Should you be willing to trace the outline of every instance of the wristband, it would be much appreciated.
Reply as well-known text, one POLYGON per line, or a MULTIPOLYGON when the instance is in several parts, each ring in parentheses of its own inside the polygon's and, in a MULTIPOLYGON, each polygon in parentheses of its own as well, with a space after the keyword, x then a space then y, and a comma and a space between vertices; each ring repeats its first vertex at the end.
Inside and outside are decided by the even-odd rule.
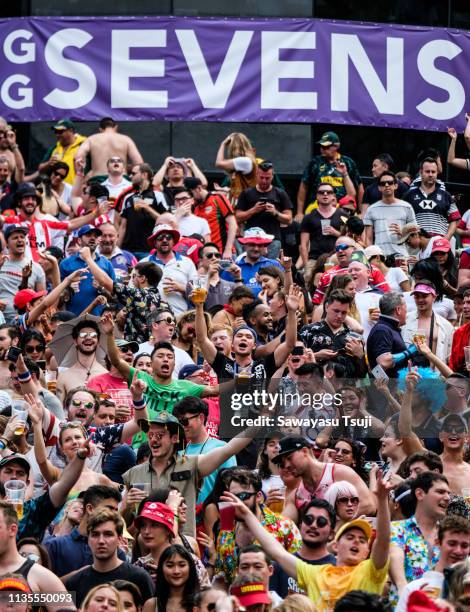
POLYGON ((26 370, 26 372, 20 374, 19 372, 17 375, 17 376, 20 382, 23 383, 29 382, 29 381, 31 378, 31 374, 29 370, 26 370))
POLYGON ((4 438, 0 438, 0 450, 3 450, 7 448, 7 443, 4 438))
POLYGON ((145 398, 140 399, 142 400, 133 400, 133 406, 135 410, 141 410, 145 408, 146 406, 146 402, 145 398))

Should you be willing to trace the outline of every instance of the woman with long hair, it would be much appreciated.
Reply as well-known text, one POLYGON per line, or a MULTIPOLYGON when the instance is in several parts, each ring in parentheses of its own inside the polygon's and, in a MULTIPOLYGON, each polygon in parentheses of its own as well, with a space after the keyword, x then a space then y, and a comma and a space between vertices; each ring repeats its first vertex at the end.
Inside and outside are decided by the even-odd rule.
POLYGON ((283 436, 282 432, 276 431, 272 431, 264 440, 263 447, 258 454, 257 465, 258 473, 262 480, 262 490, 267 495, 270 490, 284 484, 283 483, 279 473, 279 466, 273 463, 272 460, 279 452, 279 441, 283 436))
POLYGON ((256 178, 257 164, 255 151, 250 141, 246 135, 242 133, 231 133, 220 144, 217 154, 215 166, 224 170, 230 176, 230 186, 229 197, 233 204, 235 204, 241 192, 245 189, 256 186, 256 178), (227 157, 224 156, 227 149, 227 157))
POLYGON ((72 196, 72 188, 65 180, 69 172, 69 166, 64 162, 58 161, 48 169, 46 174, 43 179, 37 186, 37 190, 41 193, 42 199, 40 207, 41 213, 51 215, 58 218, 61 213, 63 218, 68 218, 73 212, 70 205, 72 196))
POLYGON ((341 465, 345 465, 352 468, 361 478, 367 485, 369 481, 368 473, 365 468, 364 451, 367 449, 363 443, 344 437, 340 437, 335 440, 333 448, 334 451, 333 462, 341 465))
POLYGON ((164 550, 159 560, 155 583, 155 591, 158 597, 147 600, 143 608, 143 612, 193 612, 195 597, 200 590, 200 586, 193 558, 183 546, 173 543, 164 550))
POLYGON ((89 591, 81 605, 80 610, 82 612, 102 612, 104 609, 107 612, 124 612, 124 608, 121 602, 119 591, 109 583, 105 583, 96 586, 89 591))
POLYGON ((257 297, 267 304, 268 304, 271 299, 277 291, 284 288, 285 279, 284 276, 284 272, 274 265, 270 265, 261 268, 258 272, 258 280, 261 285, 262 289, 257 297))
POLYGON ((437 261, 443 280, 443 287, 446 295, 451 298, 457 293, 458 279, 458 267, 456 259, 452 251, 449 241, 443 238, 435 239, 432 249, 431 258, 437 261))

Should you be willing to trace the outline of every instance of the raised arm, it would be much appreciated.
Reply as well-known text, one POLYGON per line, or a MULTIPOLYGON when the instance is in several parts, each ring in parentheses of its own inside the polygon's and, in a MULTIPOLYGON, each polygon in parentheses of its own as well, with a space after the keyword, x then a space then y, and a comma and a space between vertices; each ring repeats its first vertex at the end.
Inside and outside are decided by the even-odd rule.
POLYGON ((128 137, 128 141, 127 155, 129 160, 131 161, 132 165, 140 164, 144 162, 143 158, 136 145, 132 138, 128 137))
POLYGON ((174 164, 175 160, 173 156, 169 156, 165 158, 164 162, 154 175, 152 183, 155 188, 158 188, 162 184, 168 170, 168 166, 172 161, 174 164))
POLYGON ((85 463, 86 458, 90 455, 90 443, 87 439, 76 452, 76 456, 64 469, 58 481, 52 485, 49 491, 50 498, 54 506, 58 508, 65 504, 69 494, 82 473, 85 463))
POLYGON ((29 403, 29 408, 28 412, 33 426, 34 444, 34 453, 42 475, 50 487, 60 478, 60 470, 49 461, 46 451, 42 428, 43 406, 39 400, 31 394, 25 394, 25 400, 29 403))
POLYGON ((243 502, 230 492, 224 492, 220 499, 221 502, 227 502, 232 503, 235 507, 236 516, 244 521, 246 527, 260 544, 263 550, 269 558, 277 562, 288 575, 294 578, 297 576, 297 558, 292 554, 286 551, 283 545, 276 540, 261 524, 255 515, 247 508, 243 502))
POLYGON ((107 351, 108 357, 112 365, 116 367, 126 381, 128 380, 131 372, 131 366, 119 357, 119 351, 114 338, 114 322, 111 313, 107 312, 101 317, 100 324, 100 328, 107 338, 107 351))
POLYGON ((84 168, 87 156, 90 154, 90 140, 88 137, 80 146, 76 153, 74 161, 76 165, 78 165, 84 168))
POLYGON ((141 420, 146 420, 148 416, 147 414, 145 398, 144 397, 144 393, 147 387, 146 382, 138 378, 138 371, 136 368, 130 389, 133 400, 134 412, 134 417, 132 420, 125 423, 122 431, 121 440, 122 443, 140 431, 141 429, 139 422, 141 420))
POLYGON ((286 331, 286 336, 285 341, 276 348, 274 352, 274 357, 276 366, 281 365, 292 351, 295 346, 295 343, 297 339, 297 311, 299 310, 301 291, 299 287, 293 285, 290 288, 289 293, 286 299, 287 314, 286 331))
POLYGON ((113 290, 114 280, 103 270, 97 265, 92 255, 89 247, 82 247, 79 252, 80 256, 86 263, 90 272, 91 272, 94 278, 100 286, 104 287, 110 294, 113 290))
POLYGON ((203 186, 205 188, 207 187, 208 183, 207 179, 203 172, 200 169, 196 163, 193 158, 188 158, 185 160, 187 165, 191 170, 193 172, 193 176, 200 179, 203 186))
POLYGON ((398 426, 400 436, 406 441, 408 454, 425 450, 412 428, 412 406, 413 394, 418 383, 421 377, 418 372, 411 367, 411 362, 408 363, 408 372, 406 378, 406 389, 402 399, 401 406, 399 413, 398 426))
POLYGON ((232 159, 225 159, 225 148, 229 143, 231 138, 231 134, 227 138, 222 141, 217 152, 215 164, 216 167, 227 171, 231 171, 235 170, 234 164, 232 159))
POLYGON ((377 505, 376 537, 371 550, 371 558, 376 569, 382 569, 388 562, 390 546, 390 521, 389 498, 389 493, 392 487, 389 482, 385 482, 379 473, 374 494, 375 494, 377 505))
POLYGON ((68 276, 46 296, 44 298, 41 302, 32 308, 28 315, 27 319, 28 325, 32 325, 47 309, 55 305, 59 300, 63 291, 73 283, 81 280, 85 278, 86 268, 74 271, 71 275, 68 276))
MULTIPOLYGON (((203 303, 195 303, 195 324, 196 338, 202 353, 207 362, 212 365, 217 355, 217 350, 215 346, 208 337, 206 321, 204 316, 203 303)), ((191 293, 189 297, 193 300, 193 294, 191 293)))
POLYGON ((215 449, 206 454, 198 456, 198 471, 200 476, 204 477, 211 474, 216 471, 218 467, 231 457, 237 454, 247 446, 256 436, 260 432, 260 428, 251 427, 243 431, 232 439, 225 445, 215 449))

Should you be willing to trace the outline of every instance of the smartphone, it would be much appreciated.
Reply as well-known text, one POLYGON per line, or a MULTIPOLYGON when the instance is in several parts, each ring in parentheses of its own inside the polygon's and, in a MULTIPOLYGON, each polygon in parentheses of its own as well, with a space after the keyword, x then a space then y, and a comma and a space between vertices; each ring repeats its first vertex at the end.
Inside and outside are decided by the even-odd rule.
POLYGON ((297 355, 299 356, 304 354, 304 347, 299 346, 295 346, 292 351, 292 355, 297 355))
POLYGON ((265 203, 268 203, 269 202, 269 198, 265 197, 260 197, 258 201, 265 203))
POLYGON ((388 381, 390 379, 389 378, 385 371, 380 365, 376 365, 371 371, 371 372, 374 377, 375 378, 379 380, 384 380, 388 381))
POLYGON ((37 360, 36 363, 39 368, 44 371, 46 370, 46 361, 44 360, 37 360))
POLYGON ((16 363, 18 359, 18 358, 22 353, 21 349, 17 347, 10 347, 7 353, 6 359, 12 363, 16 363))
POLYGON ((232 260, 220 259, 219 262, 221 270, 225 270, 229 268, 233 263, 233 261, 232 260))

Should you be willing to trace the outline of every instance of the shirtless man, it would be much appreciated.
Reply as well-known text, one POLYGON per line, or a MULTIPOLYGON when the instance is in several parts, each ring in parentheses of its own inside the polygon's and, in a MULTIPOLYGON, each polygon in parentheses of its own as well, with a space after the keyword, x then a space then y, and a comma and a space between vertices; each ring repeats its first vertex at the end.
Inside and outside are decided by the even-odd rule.
POLYGON ((118 126, 112 118, 106 117, 101 120, 99 124, 99 133, 91 135, 87 139, 80 147, 76 156, 76 163, 83 164, 88 154, 91 158, 91 175, 108 175, 108 163, 109 158, 118 157, 126 164, 128 160, 134 165, 143 163, 143 159, 134 142, 129 136, 117 133, 118 126))
POLYGON ((297 522, 299 518, 299 503, 310 501, 312 495, 322 499, 327 487, 336 481, 347 481, 354 485, 358 490, 360 501, 358 515, 372 515, 376 509, 372 496, 364 482, 350 467, 336 464, 325 464, 316 459, 308 442, 304 437, 289 435, 279 441, 280 448, 279 453, 272 461, 302 480, 297 490, 295 499, 288 499, 283 514, 297 522))
POLYGON ((93 321, 81 321, 72 329, 72 336, 76 349, 77 358, 75 363, 69 368, 60 373, 57 382, 57 396, 63 401, 70 390, 80 386, 86 386, 89 379, 97 375, 107 373, 107 371, 97 360, 96 353, 98 349, 100 334, 98 327, 93 321))
POLYGON ((9 180, 14 179, 19 185, 24 179, 25 163, 16 140, 16 135, 13 129, 0 117, 0 156, 7 158, 9 166, 9 174, 11 178, 9 180))
POLYGON ((443 465, 443 473, 447 477, 451 492, 457 495, 462 495, 462 489, 468 488, 470 481, 470 465, 464 461, 464 448, 468 433, 467 425, 461 416, 456 414, 451 414, 444 418, 439 436, 444 448, 441 458, 443 465))

